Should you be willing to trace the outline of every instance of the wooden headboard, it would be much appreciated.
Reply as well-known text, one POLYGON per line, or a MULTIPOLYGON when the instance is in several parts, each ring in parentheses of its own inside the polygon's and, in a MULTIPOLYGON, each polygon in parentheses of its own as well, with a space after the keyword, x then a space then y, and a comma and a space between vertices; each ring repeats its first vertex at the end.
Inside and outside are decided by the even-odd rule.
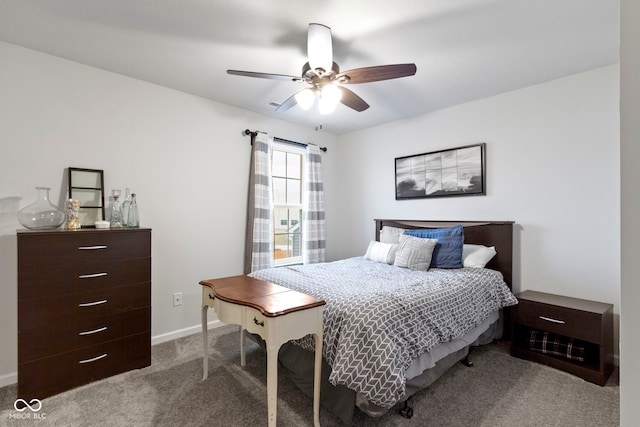
POLYGON ((450 227, 461 224, 464 228, 464 242, 468 244, 478 244, 495 247, 497 254, 487 265, 487 267, 501 272, 507 285, 512 289, 512 268, 513 246, 513 221, 459 221, 407 220, 375 219, 376 228, 375 233, 376 240, 379 241, 380 236, 380 232, 383 226, 388 226, 407 229, 438 228, 450 227))

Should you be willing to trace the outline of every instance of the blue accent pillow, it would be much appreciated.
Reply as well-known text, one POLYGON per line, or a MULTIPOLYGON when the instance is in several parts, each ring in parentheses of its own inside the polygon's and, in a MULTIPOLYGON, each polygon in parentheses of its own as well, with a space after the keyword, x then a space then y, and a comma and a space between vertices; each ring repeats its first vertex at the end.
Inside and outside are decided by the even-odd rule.
POLYGON ((422 238, 437 239, 438 241, 433 253, 430 268, 440 268, 451 269, 463 267, 462 258, 462 252, 464 240, 464 234, 462 225, 458 225, 453 227, 445 228, 426 229, 406 230, 404 234, 422 238))

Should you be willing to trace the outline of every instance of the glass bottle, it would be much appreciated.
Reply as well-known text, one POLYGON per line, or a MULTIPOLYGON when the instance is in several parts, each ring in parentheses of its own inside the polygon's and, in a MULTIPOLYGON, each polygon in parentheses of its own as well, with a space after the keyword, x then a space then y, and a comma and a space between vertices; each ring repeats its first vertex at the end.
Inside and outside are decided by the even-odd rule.
POLYGON ((111 209, 110 224, 110 228, 115 229, 122 228, 123 221, 122 214, 122 205, 119 200, 120 194, 120 190, 115 190, 115 188, 112 192, 113 201, 111 209))
POLYGON ((36 201, 20 210, 17 215, 20 224, 29 229, 39 230, 46 229, 54 229, 62 225, 65 220, 65 214, 49 201, 49 194, 50 188, 46 187, 36 187, 37 195, 36 201))
POLYGON ((131 196, 131 201, 129 207, 129 211, 127 219, 126 227, 131 228, 139 228, 139 215, 136 197, 136 195, 134 192, 131 196))
POLYGON ((131 203, 131 199, 130 188, 125 188, 125 198, 122 204, 122 209, 123 219, 122 223, 124 227, 127 225, 129 209, 131 203))

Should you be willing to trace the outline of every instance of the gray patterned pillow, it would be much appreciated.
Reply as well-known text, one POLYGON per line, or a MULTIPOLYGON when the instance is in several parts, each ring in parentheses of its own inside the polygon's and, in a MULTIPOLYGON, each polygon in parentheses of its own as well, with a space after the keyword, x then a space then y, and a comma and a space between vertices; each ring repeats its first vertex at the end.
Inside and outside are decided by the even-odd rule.
POLYGON ((380 242, 386 243, 397 244, 399 243, 399 238, 406 230, 402 228, 393 227, 389 226, 384 226, 380 233, 380 242))
POLYGON ((399 244, 396 254, 394 265, 400 267, 407 268, 414 270, 427 271, 430 265, 433 252, 437 243, 436 239, 421 238, 407 235, 400 235, 399 244))

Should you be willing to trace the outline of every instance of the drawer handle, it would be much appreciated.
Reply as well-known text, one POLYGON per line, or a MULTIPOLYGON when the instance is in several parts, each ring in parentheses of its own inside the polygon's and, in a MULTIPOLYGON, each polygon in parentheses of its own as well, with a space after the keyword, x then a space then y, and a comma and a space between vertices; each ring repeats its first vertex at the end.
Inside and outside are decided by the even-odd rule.
POLYGON ((259 326, 264 327, 264 321, 259 322, 255 316, 253 320, 255 324, 259 326))
POLYGON ((209 294, 208 295, 209 299, 211 300, 215 300, 215 297, 213 295, 209 294))
POLYGON ((90 363, 104 358, 107 357, 107 353, 104 353, 104 354, 92 358, 79 361, 80 364, 90 363))
POLYGON ((540 319, 551 322, 561 324, 565 324, 565 321, 561 320, 559 320, 543 316, 539 316, 540 319))
POLYGON ((97 245, 93 246, 83 246, 77 248, 80 250, 94 250, 105 249, 108 247, 105 245, 97 245))
POLYGON ((83 279, 100 277, 107 276, 107 274, 106 272, 102 272, 100 273, 96 273, 90 274, 78 275, 79 279, 83 279))
POLYGON ((107 303, 107 302, 106 298, 105 300, 96 301, 87 303, 81 303, 80 302, 79 307, 86 307, 98 305, 107 303))
POLYGON ((80 336, 89 335, 107 330, 107 326, 99 328, 93 330, 80 332, 79 334, 80 336))

